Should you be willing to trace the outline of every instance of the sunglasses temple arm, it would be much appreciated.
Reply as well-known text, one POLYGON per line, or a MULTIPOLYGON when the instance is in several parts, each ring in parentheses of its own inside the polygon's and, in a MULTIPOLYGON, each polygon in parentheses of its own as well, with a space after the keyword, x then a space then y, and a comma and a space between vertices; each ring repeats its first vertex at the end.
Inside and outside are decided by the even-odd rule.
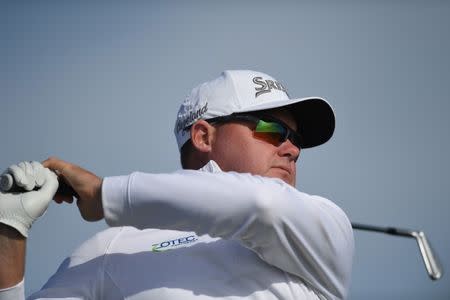
POLYGON ((353 229, 367 231, 383 233, 398 236, 413 238, 417 241, 422 258, 426 269, 429 276, 432 280, 437 280, 441 278, 443 274, 443 269, 439 261, 437 256, 433 250, 426 237, 425 233, 422 231, 414 231, 406 229, 401 229, 393 227, 384 227, 355 223, 352 222, 353 229))

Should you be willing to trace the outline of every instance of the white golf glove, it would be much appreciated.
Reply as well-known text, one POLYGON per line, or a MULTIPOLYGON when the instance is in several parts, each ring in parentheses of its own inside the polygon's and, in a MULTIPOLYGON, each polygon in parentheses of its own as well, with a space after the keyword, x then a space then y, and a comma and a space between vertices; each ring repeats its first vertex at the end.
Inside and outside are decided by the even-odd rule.
POLYGON ((13 165, 7 169, 4 173, 10 174, 14 179, 16 185, 24 189, 27 192, 19 193, 0 192, 0 222, 10 226, 19 231, 24 237, 28 237, 28 232, 33 222, 38 218, 43 215, 54 196, 58 188, 58 184, 57 175, 49 169, 45 168, 38 162, 22 162, 17 165, 13 165), (38 190, 34 191, 35 186, 38 190))

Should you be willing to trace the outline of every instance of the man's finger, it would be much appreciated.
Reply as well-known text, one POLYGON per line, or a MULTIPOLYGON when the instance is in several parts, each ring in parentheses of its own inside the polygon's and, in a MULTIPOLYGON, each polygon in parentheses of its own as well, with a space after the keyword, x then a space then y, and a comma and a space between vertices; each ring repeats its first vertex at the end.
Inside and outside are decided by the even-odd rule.
POLYGON ((66 182, 70 185, 71 185, 71 179, 72 179, 74 175, 74 171, 76 171, 78 167, 74 165, 65 161, 58 159, 59 158, 50 157, 50 158, 46 160, 42 163, 44 167, 45 167, 51 170, 55 171, 56 174, 61 175, 65 178, 66 182))
POLYGON ((25 173, 25 175, 29 178, 33 176, 33 169, 30 163, 26 161, 19 163, 19 167, 23 169, 25 173))
POLYGON ((6 173, 8 173, 12 175, 17 186, 24 188, 27 185, 26 180, 26 176, 24 170, 22 169, 17 165, 12 165, 7 169, 6 173))
POLYGON ((71 164, 55 157, 51 157, 46 160, 42 162, 42 164, 43 166, 52 170, 57 170, 61 172, 63 172, 67 167, 71 165, 71 164))
POLYGON ((44 169, 45 179, 45 183, 41 190, 44 192, 46 192, 50 193, 54 195, 56 192, 58 188, 58 181, 57 176, 55 173, 48 169, 44 169))
POLYGON ((74 200, 73 197, 66 197, 64 201, 70 204, 73 203, 74 200))
POLYGON ((61 204, 63 201, 62 197, 60 195, 56 194, 54 197, 54 199, 53 199, 57 204, 61 204))
POLYGON ((34 189, 36 185, 35 179, 35 175, 33 167, 30 162, 26 161, 19 163, 19 167, 20 167, 24 170, 26 178, 26 184, 25 189, 28 191, 30 191, 34 189))
POLYGON ((69 203, 73 203, 73 197, 66 195, 56 194, 54 198, 54 201, 59 204, 63 203, 64 202, 69 203))
POLYGON ((49 204, 53 198, 56 192, 58 187, 58 183, 56 174, 48 169, 44 169, 45 176, 46 180, 45 183, 39 190, 26 193, 20 194, 20 198, 23 209, 30 218, 34 221, 43 214, 46 210, 49 204))
POLYGON ((32 165, 35 181, 35 183, 37 187, 42 187, 45 182, 45 178, 44 167, 39 162, 35 161, 34 161, 32 162, 31 163, 31 167, 32 165))

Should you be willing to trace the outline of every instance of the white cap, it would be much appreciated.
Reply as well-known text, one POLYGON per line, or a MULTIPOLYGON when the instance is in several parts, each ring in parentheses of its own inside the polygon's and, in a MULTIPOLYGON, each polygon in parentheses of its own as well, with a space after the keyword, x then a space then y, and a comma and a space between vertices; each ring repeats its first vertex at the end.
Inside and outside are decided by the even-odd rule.
POLYGON ((200 119, 206 120, 217 117, 230 115, 234 113, 242 113, 284 107, 292 112, 298 125, 298 132, 302 137, 303 143, 302 148, 309 148, 323 144, 330 139, 333 134, 335 126, 335 118, 333 110, 329 103, 324 98, 314 97, 291 99, 288 94, 285 86, 272 77, 264 73, 247 70, 229 70, 223 72, 217 79, 201 84, 193 89, 188 97, 184 100, 178 112, 174 130, 179 150, 190 138, 190 126, 200 119))

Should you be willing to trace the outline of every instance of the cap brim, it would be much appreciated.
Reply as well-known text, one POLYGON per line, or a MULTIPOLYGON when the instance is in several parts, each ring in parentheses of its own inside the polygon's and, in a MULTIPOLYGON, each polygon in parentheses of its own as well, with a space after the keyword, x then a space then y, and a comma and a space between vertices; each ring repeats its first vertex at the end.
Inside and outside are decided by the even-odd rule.
POLYGON ((330 104, 324 99, 317 97, 307 97, 309 98, 289 99, 278 101, 273 101, 252 106, 251 106, 237 112, 245 112, 258 111, 282 107, 291 110, 297 122, 299 134, 302 136, 303 143, 302 148, 311 148, 325 143, 332 137, 335 127, 335 117, 334 112, 330 104))

